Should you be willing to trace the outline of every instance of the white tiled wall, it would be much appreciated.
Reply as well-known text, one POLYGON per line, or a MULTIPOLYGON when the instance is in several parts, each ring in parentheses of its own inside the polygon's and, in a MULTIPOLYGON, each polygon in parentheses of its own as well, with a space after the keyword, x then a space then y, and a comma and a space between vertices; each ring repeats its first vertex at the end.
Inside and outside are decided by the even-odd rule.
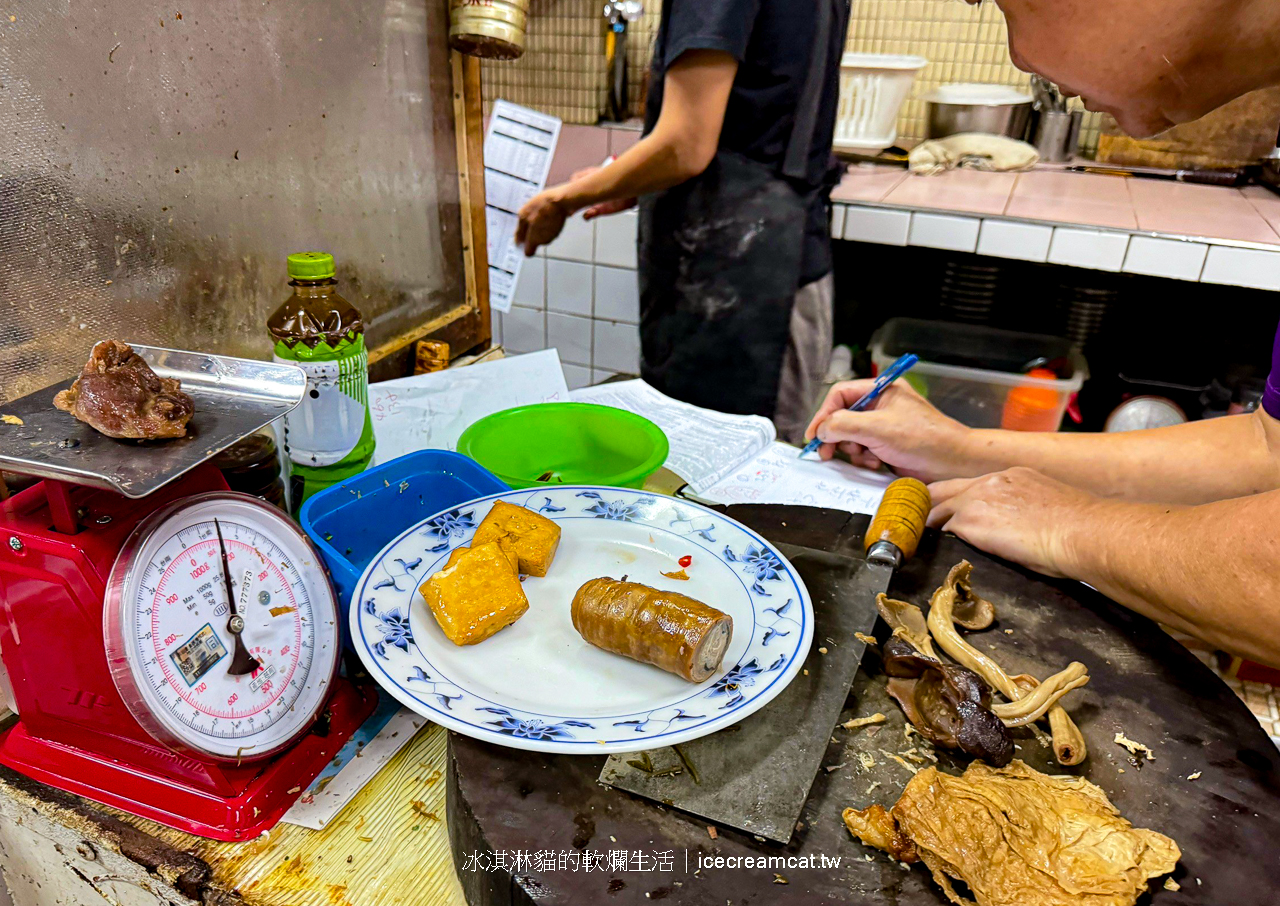
POLYGON ((593 265, 589 263, 560 260, 549 258, 546 263, 547 277, 545 295, 548 311, 565 313, 587 318, 592 317, 593 287, 593 265))
POLYGON ((1204 243, 1144 236, 1134 236, 1130 242, 1123 268, 1125 272, 1193 281, 1199 281, 1207 256, 1209 247, 1204 243))
POLYGON ((637 374, 639 369, 639 297, 636 268, 636 212, 629 211, 585 222, 580 215, 571 218, 561 236, 532 259, 525 261, 509 314, 494 313, 494 338, 515 354, 547 348, 557 348, 570 390, 602 381, 614 374, 637 374))
POLYGON ((936 214, 918 213, 913 215, 908 238, 909 244, 916 246, 963 252, 975 252, 981 221, 976 218, 936 214))

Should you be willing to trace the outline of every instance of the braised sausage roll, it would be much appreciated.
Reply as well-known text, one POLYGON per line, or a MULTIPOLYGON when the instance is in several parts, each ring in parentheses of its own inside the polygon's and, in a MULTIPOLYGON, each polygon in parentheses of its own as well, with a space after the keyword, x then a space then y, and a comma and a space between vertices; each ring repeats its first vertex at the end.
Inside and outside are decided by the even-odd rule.
POLYGON ((604 650, 655 666, 695 683, 704 681, 718 669, 731 640, 733 623, 730 616, 697 600, 675 592, 658 590, 644 585, 605 577, 590 580, 579 589, 572 602, 572 621, 575 628, 587 642, 604 650))

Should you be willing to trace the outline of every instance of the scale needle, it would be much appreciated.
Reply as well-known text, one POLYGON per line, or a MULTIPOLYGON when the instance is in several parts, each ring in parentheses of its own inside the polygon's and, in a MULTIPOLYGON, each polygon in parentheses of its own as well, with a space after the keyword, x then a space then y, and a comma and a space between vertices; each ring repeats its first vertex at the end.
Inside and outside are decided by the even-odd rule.
POLYGON ((228 556, 218 520, 215 517, 214 522, 220 551, 223 582, 227 597, 230 616, 227 627, 234 640, 234 653, 227 673, 232 676, 250 675, 262 665, 248 652, 241 635, 245 625, 243 617, 238 614, 235 594, 230 576, 228 556))

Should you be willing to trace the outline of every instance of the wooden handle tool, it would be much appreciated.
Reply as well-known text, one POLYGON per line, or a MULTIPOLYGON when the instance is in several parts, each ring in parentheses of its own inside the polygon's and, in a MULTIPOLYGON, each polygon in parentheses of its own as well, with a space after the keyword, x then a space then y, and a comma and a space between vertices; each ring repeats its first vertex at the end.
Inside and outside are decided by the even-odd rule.
POLYGON ((927 486, 921 481, 911 478, 900 478, 889 485, 864 538, 864 546, 869 560, 887 563, 895 568, 915 554, 931 507, 931 499, 927 486))

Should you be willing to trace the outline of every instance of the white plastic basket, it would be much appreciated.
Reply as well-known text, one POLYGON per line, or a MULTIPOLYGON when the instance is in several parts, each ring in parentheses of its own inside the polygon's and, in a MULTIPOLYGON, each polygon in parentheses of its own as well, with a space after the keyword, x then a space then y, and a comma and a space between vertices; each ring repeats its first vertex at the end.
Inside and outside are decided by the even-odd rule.
POLYGON ((908 96, 917 74, 929 61, 917 56, 863 53, 847 53, 842 57, 840 71, 840 92, 834 143, 835 149, 863 153, 877 153, 893 145, 897 136, 897 121, 900 110, 908 96))

